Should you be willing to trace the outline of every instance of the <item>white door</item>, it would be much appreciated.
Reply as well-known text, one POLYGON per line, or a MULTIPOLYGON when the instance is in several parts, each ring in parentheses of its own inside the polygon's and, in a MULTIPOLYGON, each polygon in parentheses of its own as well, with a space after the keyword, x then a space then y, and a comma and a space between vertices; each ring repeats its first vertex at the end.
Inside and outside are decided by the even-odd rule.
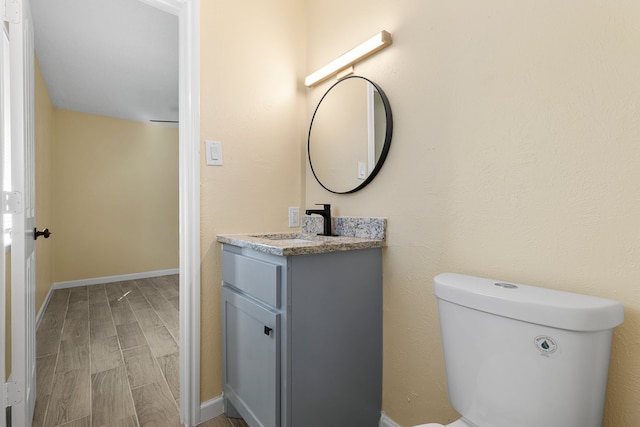
POLYGON ((35 305, 35 241, 34 237, 35 217, 35 176, 34 65, 33 28, 28 0, 5 0, 18 10, 9 21, 11 124, 12 176, 12 190, 19 195, 17 205, 14 209, 12 229, 11 278, 12 295, 11 299, 12 313, 11 321, 12 333, 12 365, 11 382, 15 384, 18 391, 12 405, 12 425, 30 427, 32 421, 35 402, 35 322, 36 318, 35 305))
MULTIPOLYGON (((0 33, 1 38, 0 49, 0 181, 2 185, 0 189, 4 188, 4 148, 5 140, 10 140, 8 133, 10 127, 8 122, 9 118, 8 112, 10 111, 9 102, 9 43, 7 30, 3 24, 0 33)), ((0 384, 4 385, 5 378, 5 332, 6 328, 5 321, 6 293, 5 273, 6 269, 5 265, 4 238, 0 247, 3 251, 0 254, 0 290, 0 333, 2 337, 0 341, 0 380, 0 384)), ((4 410, 7 402, 5 394, 5 388, 3 385, 0 389, 0 409, 4 410)), ((0 234, 4 237, 4 215, 0 212, 0 234)), ((0 427, 5 427, 6 421, 3 413, 0 413, 0 427)))

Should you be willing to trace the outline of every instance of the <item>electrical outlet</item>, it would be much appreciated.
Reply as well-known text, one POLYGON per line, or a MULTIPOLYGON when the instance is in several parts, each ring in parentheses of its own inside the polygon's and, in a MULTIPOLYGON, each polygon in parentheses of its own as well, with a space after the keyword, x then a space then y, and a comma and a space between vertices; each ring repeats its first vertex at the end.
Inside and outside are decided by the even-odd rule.
POLYGON ((358 167, 358 171, 357 178, 363 180, 366 178, 366 163, 364 162, 359 161, 357 165, 358 167))
POLYGON ((300 223, 299 214, 299 208, 297 207, 289 207, 288 210, 288 226, 291 227, 299 227, 300 223))

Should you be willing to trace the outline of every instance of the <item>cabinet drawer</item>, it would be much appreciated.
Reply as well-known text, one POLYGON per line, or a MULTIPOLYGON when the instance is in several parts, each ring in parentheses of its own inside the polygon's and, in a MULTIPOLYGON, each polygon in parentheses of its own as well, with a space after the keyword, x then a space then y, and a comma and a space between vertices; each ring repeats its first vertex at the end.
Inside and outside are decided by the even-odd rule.
POLYGON ((276 308, 280 308, 280 284, 281 266, 258 260, 229 252, 222 252, 222 278, 224 282, 276 308))

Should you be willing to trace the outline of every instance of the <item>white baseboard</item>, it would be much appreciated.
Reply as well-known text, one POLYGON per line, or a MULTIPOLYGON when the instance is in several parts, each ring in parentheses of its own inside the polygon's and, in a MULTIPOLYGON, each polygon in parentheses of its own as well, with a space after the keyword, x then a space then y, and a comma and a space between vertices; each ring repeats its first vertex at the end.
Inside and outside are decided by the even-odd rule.
POLYGON ((219 396, 205 402, 201 403, 200 414, 200 419, 199 423, 205 422, 222 414, 223 414, 224 410, 223 395, 219 396))
POLYGON ((52 285, 53 289, 60 289, 99 284, 110 283, 114 282, 147 278, 169 275, 179 274, 179 269, 168 269, 166 270, 161 270, 129 274, 94 278, 76 280, 72 281, 56 282, 52 285))
POLYGON ((400 425, 396 423, 388 417, 387 416, 384 411, 382 411, 381 416, 380 422, 379 423, 379 427, 401 427, 400 425))
POLYGON ((39 326, 45 311, 48 305, 55 287, 52 286, 49 290, 38 312, 36 319, 36 330, 37 330, 39 326))

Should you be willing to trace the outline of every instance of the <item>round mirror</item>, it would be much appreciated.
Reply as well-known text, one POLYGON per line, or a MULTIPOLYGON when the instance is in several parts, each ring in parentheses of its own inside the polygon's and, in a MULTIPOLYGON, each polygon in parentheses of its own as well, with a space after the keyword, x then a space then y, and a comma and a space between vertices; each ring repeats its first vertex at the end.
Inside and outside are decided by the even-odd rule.
POLYGON ((371 182, 381 168, 390 147, 393 126, 391 109, 388 99, 380 87, 371 81, 361 76, 350 76, 332 85, 323 96, 317 106, 311 121, 308 137, 308 156, 312 172, 320 185, 330 192, 341 194, 351 193, 361 189, 371 182))

